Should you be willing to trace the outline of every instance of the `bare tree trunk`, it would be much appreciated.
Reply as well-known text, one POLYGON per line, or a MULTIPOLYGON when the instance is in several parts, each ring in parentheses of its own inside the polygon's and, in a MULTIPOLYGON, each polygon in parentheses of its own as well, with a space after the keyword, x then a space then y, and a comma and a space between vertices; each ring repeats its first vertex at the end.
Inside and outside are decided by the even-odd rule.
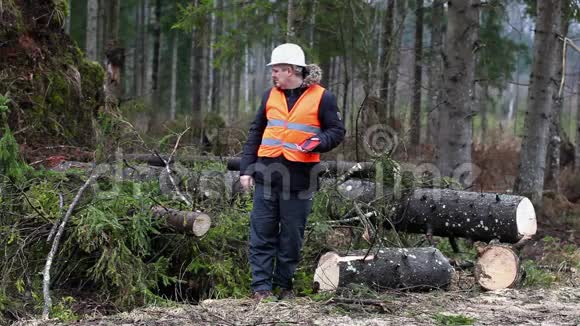
POLYGON ((513 129, 514 133, 513 131, 514 136, 517 136, 517 114, 519 109, 520 91, 520 85, 519 87, 520 80, 520 76, 519 68, 516 72, 516 83, 519 85, 514 85, 515 87, 515 95, 513 111, 510 111, 511 115, 508 115, 508 121, 510 121, 514 124, 513 129))
POLYGON ((177 67, 179 44, 179 33, 175 32, 174 33, 172 48, 172 53, 171 76, 171 84, 170 107, 170 120, 175 120, 176 116, 177 100, 177 67))
POLYGON ((295 18, 295 14, 294 1, 292 0, 288 0, 287 19, 286 41, 289 42, 293 42, 295 38, 295 28, 294 24, 295 18))
MULTIPOLYGON (((574 169, 576 172, 580 172, 580 99, 579 97, 577 101, 576 114, 576 123, 575 152, 574 169)), ((580 94, 580 80, 578 83, 578 91, 580 94)))
POLYGON ((214 87, 216 76, 216 71, 214 68, 214 47, 216 39, 216 16, 215 12, 217 7, 217 1, 214 1, 213 6, 213 10, 211 14, 210 31, 209 36, 208 59, 207 63, 208 67, 207 71, 208 75, 208 87, 207 108, 209 112, 213 112, 214 108, 213 103, 214 105, 214 87))
MULTIPOLYGON (((254 73, 254 77, 255 83, 253 89, 253 94, 251 98, 254 102, 257 98, 257 94, 262 94, 262 93, 266 87, 266 76, 267 78, 266 70, 266 66, 263 64, 266 60, 266 56, 267 56, 265 47, 260 45, 255 51, 255 55, 253 61, 254 73)), ((254 108, 257 103, 253 103, 254 108)))
POLYGON ((442 176, 451 176, 459 179, 466 174, 472 174, 471 159, 472 133, 472 113, 471 108, 474 85, 475 55, 474 51, 478 36, 480 0, 450 0, 448 4, 448 18, 446 44, 445 68, 444 75, 445 81, 446 107, 441 113, 440 136, 438 158, 438 165, 442 176), (456 175, 461 171, 461 175, 456 175))
POLYGON ((373 73, 376 80, 378 80, 378 87, 381 87, 382 83, 383 74, 382 69, 382 64, 381 59, 383 55, 383 45, 382 43, 384 30, 385 16, 381 11, 382 6, 380 5, 374 10, 373 19, 373 34, 372 41, 376 46, 376 57, 375 61, 369 64, 375 64, 375 66, 371 67, 374 71, 368 73, 373 73))
POLYGON ((343 101, 342 106, 343 110, 343 114, 345 126, 348 131, 348 126, 346 126, 348 121, 348 112, 349 114, 348 105, 348 93, 349 87, 351 80, 350 81, 348 62, 349 61, 346 57, 342 57, 341 60, 343 64, 342 63, 342 68, 344 72, 343 91, 343 101))
POLYGON ((86 42, 86 51, 88 59, 95 61, 97 61, 98 57, 98 48, 97 44, 98 38, 98 12, 99 0, 88 0, 87 5, 87 19, 86 42))
POLYGON ((209 57, 210 59, 210 49, 211 27, 211 17, 208 17, 203 28, 203 33, 199 36, 201 41, 203 45, 202 58, 202 78, 200 86, 200 89, 202 89, 202 103, 201 112, 209 112, 211 109, 209 101, 210 91, 210 83, 211 67, 209 57))
POLYGON ((64 30, 66 34, 70 35, 71 22, 72 8, 72 0, 67 0, 69 11, 65 19, 64 30))
MULTIPOLYGON (((123 81, 122 87, 124 90, 127 98, 136 98, 135 89, 136 89, 135 84, 136 79, 135 76, 135 69, 136 63, 135 56, 136 38, 132 38, 134 39, 126 43, 127 48, 125 49, 126 61, 123 71, 124 76, 123 81)), ((124 14, 133 18, 134 20, 137 16, 137 6, 131 6, 124 14)))
POLYGON ((105 11, 107 5, 105 0, 99 0, 98 9, 98 18, 97 41, 97 61, 102 64, 104 56, 105 50, 105 45, 108 38, 106 34, 107 30, 107 22, 106 9, 105 11))
POLYGON ((311 49, 314 48, 315 35, 316 25, 316 17, 318 2, 318 0, 312 0, 311 3, 311 7, 309 23, 310 23, 309 36, 308 38, 309 42, 309 46, 311 49))
POLYGON ((556 50, 559 44, 554 26, 558 26, 558 21, 561 16, 561 0, 540 0, 537 4, 537 17, 535 31, 532 69, 530 75, 530 83, 528 99, 528 109, 525 120, 524 133, 519 162, 519 171, 514 188, 515 193, 529 197, 534 204, 541 207, 545 168, 545 161, 547 148, 549 127, 549 120, 552 103, 552 89, 551 85, 555 70, 552 61, 556 54, 556 50))
MULTIPOLYGON (((563 107, 563 103, 564 99, 563 94, 559 94, 560 81, 562 80, 562 74, 565 73, 563 63, 563 49, 562 42, 557 42, 553 64, 556 71, 554 79, 558 82, 552 85, 553 89, 552 101, 552 113, 550 118, 549 131, 549 136, 546 160, 547 171, 545 181, 544 188, 553 190, 560 193, 560 184, 559 180, 560 174, 560 158, 561 136, 561 118, 563 107)), ((563 13, 562 14, 559 29, 560 35, 566 37, 568 33, 568 23, 563 13)), ((564 88, 561 89, 563 93, 564 88)))
POLYGON ((237 117, 239 113, 240 101, 241 76, 242 73, 239 65, 234 65, 233 80, 233 86, 232 84, 233 89, 232 110, 231 109, 232 115, 233 117, 237 117))
MULTIPOLYGON (((201 93, 203 90, 201 87, 203 68, 203 50, 201 33, 201 29, 197 26, 192 29, 191 40, 190 71, 191 81, 192 112, 193 114, 194 120, 198 117, 201 111, 202 102, 201 97, 201 93)), ((194 0, 194 5, 196 5, 197 0, 194 0)))
MULTIPOLYGON (((191 86, 192 106, 191 110, 192 118, 192 129, 194 137, 194 142, 199 141, 198 137, 201 137, 201 131, 203 127, 202 106, 203 79, 204 63, 203 64, 204 57, 203 53, 204 51, 204 47, 203 28, 199 25, 193 27, 192 33, 190 66, 191 72, 191 86)), ((199 0, 192 0, 193 6, 199 6, 199 0)))
POLYGON ((136 38, 137 36, 135 51, 135 85, 135 95, 139 97, 143 95, 144 84, 145 80, 144 81, 145 51, 145 46, 144 42, 145 34, 144 4, 142 0, 137 3, 138 9, 137 8, 136 29, 136 38))
MULTIPOLYGON (((219 50, 213 49, 214 54, 212 63, 212 74, 214 79, 212 92, 213 96, 211 99, 211 111, 220 114, 221 108, 221 101, 222 95, 220 91, 220 87, 223 77, 223 69, 220 71, 215 65, 215 58, 220 56, 219 50)), ((223 21, 220 16, 216 15, 215 18, 215 27, 213 33, 212 31, 213 42, 211 46, 214 47, 217 39, 222 32, 223 26, 223 21)), ((224 4, 219 0, 214 0, 214 6, 215 10, 224 4)))
POLYGON ((487 138, 488 122, 488 116, 487 111, 488 113, 489 90, 489 84, 484 80, 481 84, 481 91, 479 99, 479 108, 481 120, 481 138, 480 142, 484 146, 487 138))
POLYGON ((227 69, 223 73, 222 82, 220 88, 227 93, 227 100, 225 106, 226 109, 224 113, 226 118, 228 122, 231 121, 232 114, 233 110, 233 103, 234 81, 234 67, 230 64, 227 69))
MULTIPOLYGON (((518 55, 516 62, 516 76, 515 95, 513 113, 513 120, 511 115, 509 116, 508 117, 508 121, 513 121, 514 136, 517 136, 517 115, 519 110, 520 92, 520 66, 519 57, 518 55)), ((522 37, 520 32, 520 34, 519 40, 521 44, 521 41, 522 37)))
POLYGON ((343 95, 342 94, 342 89, 340 86, 342 85, 341 72, 341 68, 342 66, 340 62, 341 58, 340 56, 334 56, 333 59, 333 84, 335 85, 335 89, 337 98, 337 102, 340 103, 339 99, 342 99, 343 95))
POLYGON ((563 98, 559 97, 554 99, 554 102, 552 108, 553 111, 550 119, 549 132, 548 148, 546 152, 546 167, 547 169, 544 184, 544 189, 552 190, 558 193, 560 192, 560 184, 559 180, 560 172, 560 159, 561 137, 560 138, 561 129, 560 122, 563 103, 563 98))
POLYGON ((107 24, 106 29, 107 43, 110 43, 112 41, 118 41, 119 37, 119 30, 120 8, 120 0, 108 0, 107 5, 107 9, 106 13, 107 17, 107 24))
POLYGON ((335 58, 333 55, 329 60, 329 68, 327 74, 326 73, 327 86, 335 95, 338 99, 339 94, 337 90, 335 88, 335 77, 334 79, 335 73, 335 58))
MULTIPOLYGON (((233 72, 233 86, 232 84, 233 92, 231 110, 231 117, 238 117, 239 113, 240 103, 240 98, 241 78, 242 70, 246 64, 245 60, 247 59, 244 52, 244 59, 243 68, 238 61, 233 62, 232 66, 233 72)), ((237 29, 245 27, 240 21, 239 17, 236 13, 233 28, 237 29)), ((231 3, 235 6, 235 2, 231 3)))
POLYGON ((389 74, 390 73, 388 105, 388 117, 392 122, 397 119, 396 105, 397 97, 397 86, 398 82, 400 61, 401 55, 400 51, 402 42, 405 18, 407 9, 406 4, 406 0, 397 0, 396 3, 396 11, 395 9, 396 16, 394 21, 395 41, 392 52, 393 59, 389 74))
POLYGON ((382 37, 382 43, 383 51, 380 60, 382 69, 381 70, 382 74, 381 85, 379 95, 385 105, 381 108, 379 108, 378 114, 380 123, 387 123, 387 119, 389 116, 388 110, 389 90, 390 74, 393 66, 391 60, 395 51, 393 44, 394 37, 393 34, 393 19, 395 7, 395 0, 389 0, 386 10, 384 21, 382 37))
POLYGON ((245 48, 244 55, 245 53, 244 68, 244 104, 245 112, 250 112, 250 101, 249 97, 250 87, 250 68, 249 70, 250 64, 250 57, 248 45, 246 45, 245 48))
POLYGON ((119 37, 120 0, 109 0, 107 3, 106 13, 107 19, 106 33, 107 39, 105 49, 105 63, 107 75, 106 93, 109 98, 109 103, 114 102, 116 103, 121 96, 123 87, 122 76, 122 71, 125 64, 125 49, 120 46, 119 37))
POLYGON ((160 64, 160 54, 161 32, 161 0, 155 0, 155 11, 153 31, 153 37, 154 41, 153 46, 153 51, 152 74, 152 90, 157 93, 158 91, 159 68, 160 64))
POLYGON ((432 5, 431 24, 431 53, 429 69, 429 81, 427 101, 428 101, 427 107, 429 111, 427 117, 427 135, 426 143, 433 144, 437 144, 437 135, 439 128, 439 121, 440 103, 442 100, 442 86, 444 81, 443 77, 443 39, 445 11, 443 0, 434 0, 432 5))
POLYGON ((153 53, 154 51, 152 41, 152 36, 149 32, 149 28, 151 25, 151 21, 153 17, 152 12, 152 6, 153 0, 144 0, 144 56, 144 88, 143 93, 144 93, 146 102, 150 104, 152 103, 153 93, 153 53))
POLYGON ((423 40, 423 0, 417 0, 415 31, 415 40, 414 51, 415 55, 413 93, 413 106, 410 118, 410 139, 412 147, 416 147, 419 146, 421 138, 421 106, 422 84, 422 76, 423 40))
MULTIPOLYGON (((515 94, 514 105, 510 109, 508 116, 508 125, 513 122, 513 135, 516 136, 518 135, 517 130, 517 120, 519 108, 520 98, 520 74, 521 76, 520 56, 517 56, 516 63, 516 74, 515 78, 516 82, 515 89, 515 94)), ((519 18, 518 21, 518 26, 516 30, 518 33, 518 43, 523 43, 523 33, 525 26, 525 22, 523 18, 519 18)), ((518 13, 516 16, 520 16, 518 13)))

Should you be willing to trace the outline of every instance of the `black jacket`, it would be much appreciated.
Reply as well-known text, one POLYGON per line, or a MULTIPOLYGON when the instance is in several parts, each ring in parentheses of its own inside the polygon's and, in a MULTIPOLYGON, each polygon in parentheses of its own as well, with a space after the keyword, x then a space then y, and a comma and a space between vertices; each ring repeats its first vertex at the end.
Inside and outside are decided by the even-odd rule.
MULTIPOLYGON (((318 189, 318 173, 314 167, 316 163, 293 162, 286 159, 281 155, 275 158, 259 157, 257 155, 267 123, 265 108, 271 90, 267 90, 262 97, 261 105, 250 127, 247 141, 244 147, 240 165, 240 175, 250 175, 254 177, 256 183, 264 184, 276 189, 281 189, 293 191, 312 190, 318 189)), ((322 153, 330 151, 343 141, 345 133, 345 128, 338 109, 335 96, 326 89, 321 99, 318 116, 321 126, 321 132, 317 135, 320 139, 320 143, 313 151, 322 153)), ((284 90, 289 110, 293 108, 296 101, 307 88, 298 88, 291 90, 284 90)))

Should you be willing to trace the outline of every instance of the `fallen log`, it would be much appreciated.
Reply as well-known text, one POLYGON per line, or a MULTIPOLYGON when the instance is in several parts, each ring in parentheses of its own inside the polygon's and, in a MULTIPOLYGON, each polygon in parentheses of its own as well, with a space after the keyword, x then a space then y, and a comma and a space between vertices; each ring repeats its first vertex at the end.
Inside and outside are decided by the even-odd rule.
MULTIPOLYGON (((321 174, 336 176, 347 173, 352 177, 362 178, 363 177, 370 177, 374 173, 375 165, 373 162, 359 162, 337 161, 322 161, 313 168, 318 170, 320 175, 321 174)), ((240 171, 240 165, 241 159, 236 157, 227 159, 227 169, 230 171, 240 171)))
POLYGON ((520 279, 520 264, 518 256, 509 246, 503 245, 489 245, 482 248, 478 248, 478 258, 475 265, 475 279, 482 288, 488 290, 494 290, 507 288, 516 285, 520 279))
POLYGON ((526 197, 501 194, 468 192, 445 189, 417 189, 404 200, 399 207, 395 224, 398 231, 417 233, 447 237, 461 237, 488 242, 495 239, 505 243, 516 243, 524 238, 528 238, 535 234, 537 229, 537 222, 534 208, 530 200, 526 197))
MULTIPOLYGON (((224 172, 207 170, 201 171, 194 171, 177 162, 171 168, 173 178, 182 191, 186 191, 197 194, 204 198, 213 199, 229 199, 236 194, 241 193, 242 189, 239 180, 239 173, 231 171, 224 172)), ((153 165, 144 164, 128 165, 120 162, 117 164, 101 163, 95 167, 100 174, 98 181, 105 181, 110 183, 127 181, 140 182, 159 181, 162 191, 174 192, 174 187, 169 178, 168 172, 164 167, 153 165)), ((63 172, 73 169, 80 169, 88 172, 96 166, 92 163, 87 163, 64 161, 60 164, 50 170, 63 172)))
MULTIPOLYGON (((537 228, 534 207, 526 197, 501 194, 467 192, 447 189, 416 189, 412 194, 399 201, 399 208, 392 221, 398 231, 448 237, 461 237, 488 242, 496 238, 505 243, 516 243, 535 234, 537 228)), ((230 199, 242 192, 238 173, 233 171, 222 172, 218 171, 193 171, 176 162, 172 168, 173 178, 182 191, 209 199, 230 199)), ((335 187, 344 198, 366 202, 370 202, 378 198, 392 196, 393 190, 371 181, 356 179, 351 179, 337 183, 337 178, 323 178, 320 184, 324 187, 335 187)), ((146 165, 126 166, 117 167, 105 164, 98 167, 106 170, 111 176, 115 176, 113 181, 125 180, 140 181, 158 180, 163 191, 172 192, 174 188, 164 168, 146 165)), ((385 227, 391 227, 390 223, 384 223, 385 227)), ((105 171, 100 175, 106 175, 105 171)), ((393 201, 398 200, 394 196, 393 201)))
POLYGON ((203 171, 198 173, 195 178, 191 179, 192 182, 190 186, 201 194, 205 198, 216 200, 219 199, 230 199, 234 196, 243 192, 239 178, 239 173, 231 171, 224 172, 216 171, 203 171), (197 183, 195 181, 197 177, 197 183))
POLYGON ((200 212, 181 211, 179 210, 157 206, 151 208, 154 217, 165 218, 167 226, 177 232, 191 234, 200 237, 207 233, 211 225, 211 220, 210 216, 204 213, 200 212))
MULTIPOLYGON (((376 183, 370 181, 358 179, 351 179, 341 182, 337 184, 336 179, 325 178, 321 180, 321 187, 336 187, 336 189, 344 198, 352 200, 357 200, 365 202, 370 202, 375 199, 377 199, 377 194, 376 190, 377 188, 376 183)), ((380 197, 382 194, 379 194, 380 197)))
POLYGON ((347 256, 342 256, 335 252, 328 252, 320 258, 314 277, 314 286, 322 291, 333 291, 351 284, 363 284, 375 289, 399 289, 422 290, 448 287, 455 269, 449 263, 447 258, 436 248, 381 248, 366 256, 366 251, 358 251, 347 256))
MULTIPOLYGON (((146 163, 153 166, 165 167, 163 160, 167 161, 169 158, 169 156, 165 154, 160 154, 159 156, 152 154, 124 154, 121 158, 130 161, 142 163, 146 163)), ((237 159, 233 157, 206 156, 198 155, 176 155, 176 156, 171 158, 171 159, 168 163, 172 164, 178 162, 183 164, 187 163, 188 164, 211 161, 220 161, 225 163, 232 159, 237 159)))

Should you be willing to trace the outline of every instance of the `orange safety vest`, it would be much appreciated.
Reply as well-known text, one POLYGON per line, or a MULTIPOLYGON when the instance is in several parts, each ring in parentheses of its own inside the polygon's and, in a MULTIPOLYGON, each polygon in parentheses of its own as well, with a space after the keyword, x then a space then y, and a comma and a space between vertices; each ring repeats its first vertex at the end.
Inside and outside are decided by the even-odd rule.
POLYGON ((276 157, 283 155, 287 160, 297 162, 320 162, 320 154, 311 152, 301 152, 296 146, 320 132, 320 123, 318 116, 320 102, 325 89, 321 86, 316 84, 310 86, 299 98, 295 103, 291 111, 288 110, 286 99, 284 92, 273 86, 268 99, 265 108, 268 123, 263 135, 261 144, 258 151, 258 157, 276 157))

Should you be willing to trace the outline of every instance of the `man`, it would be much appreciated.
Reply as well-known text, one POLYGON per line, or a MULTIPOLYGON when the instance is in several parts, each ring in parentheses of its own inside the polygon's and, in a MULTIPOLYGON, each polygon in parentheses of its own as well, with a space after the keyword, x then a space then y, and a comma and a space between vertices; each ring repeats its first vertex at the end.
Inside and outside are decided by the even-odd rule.
POLYGON ((270 63, 274 87, 265 92, 258 112, 250 128, 240 167, 240 179, 242 187, 248 192, 255 184, 253 208, 250 220, 250 238, 249 259, 252 271, 252 289, 254 299, 259 301, 273 296, 273 289, 280 288, 279 300, 293 297, 292 280, 299 260, 307 217, 311 210, 314 191, 318 189, 318 172, 315 165, 320 161, 320 153, 329 151, 337 146, 344 138, 345 130, 338 111, 335 97, 319 84, 322 73, 317 65, 306 65, 304 52, 297 44, 286 43, 273 49, 270 63))

